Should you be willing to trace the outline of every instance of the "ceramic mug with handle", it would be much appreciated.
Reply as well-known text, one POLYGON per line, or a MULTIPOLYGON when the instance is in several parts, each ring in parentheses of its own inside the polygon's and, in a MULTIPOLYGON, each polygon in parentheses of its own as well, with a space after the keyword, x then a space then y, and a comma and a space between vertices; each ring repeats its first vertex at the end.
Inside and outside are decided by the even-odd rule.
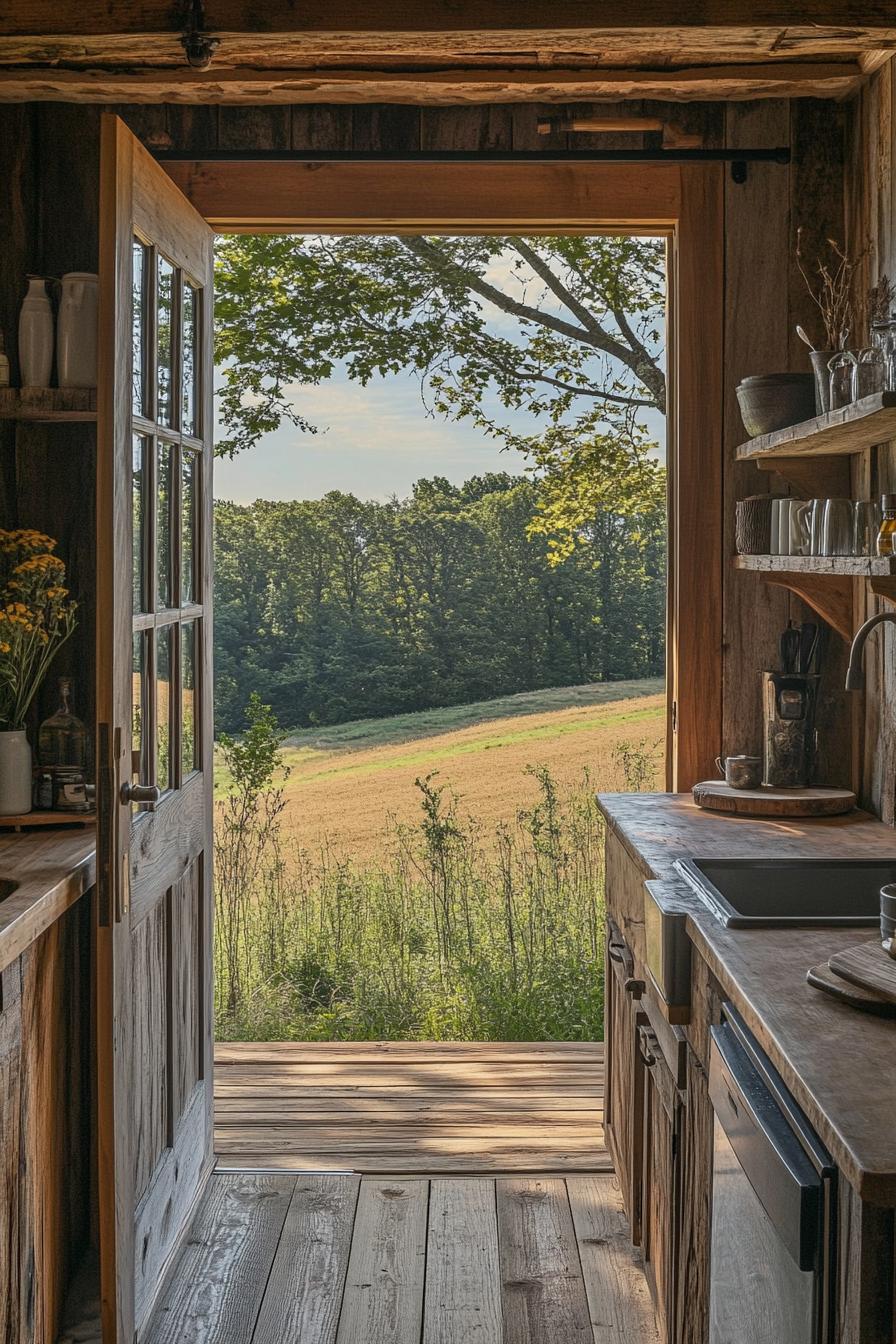
POLYGON ((760 757, 741 754, 724 758, 717 757, 715 763, 720 773, 724 778, 727 785, 734 789, 754 789, 760 786, 762 775, 762 761, 760 757))

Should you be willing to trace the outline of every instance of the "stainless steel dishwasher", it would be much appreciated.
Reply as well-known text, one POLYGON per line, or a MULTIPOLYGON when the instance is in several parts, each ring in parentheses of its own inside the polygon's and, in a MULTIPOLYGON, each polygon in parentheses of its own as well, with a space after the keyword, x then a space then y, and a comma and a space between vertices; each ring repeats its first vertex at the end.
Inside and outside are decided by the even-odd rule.
POLYGON ((710 1093, 714 1111, 714 1140, 710 1286, 710 1344, 831 1344, 836 1169, 778 1074, 734 1009, 726 1005, 721 1024, 711 1030, 710 1093))

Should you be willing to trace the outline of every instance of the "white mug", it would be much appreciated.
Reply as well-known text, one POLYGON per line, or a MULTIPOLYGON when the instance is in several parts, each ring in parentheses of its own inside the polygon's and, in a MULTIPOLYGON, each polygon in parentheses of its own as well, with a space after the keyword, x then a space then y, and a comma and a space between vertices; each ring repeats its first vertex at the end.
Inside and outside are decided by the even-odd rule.
POLYGON ((786 556, 801 555, 808 553, 810 535, 809 520, 809 511, 807 501, 787 498, 781 501, 779 511, 778 547, 775 553, 786 556))

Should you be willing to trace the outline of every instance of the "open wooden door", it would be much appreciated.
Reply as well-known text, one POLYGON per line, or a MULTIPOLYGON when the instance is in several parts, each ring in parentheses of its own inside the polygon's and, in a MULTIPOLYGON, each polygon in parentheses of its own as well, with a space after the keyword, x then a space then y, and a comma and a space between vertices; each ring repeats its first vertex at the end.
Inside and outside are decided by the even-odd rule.
POLYGON ((212 815, 211 556, 213 232, 118 118, 107 114, 102 129, 100 220, 100 366, 97 511, 98 799, 97 1061, 102 1306, 105 1344, 130 1344, 146 1321, 164 1270, 213 1162, 212 1137, 211 829, 212 815))

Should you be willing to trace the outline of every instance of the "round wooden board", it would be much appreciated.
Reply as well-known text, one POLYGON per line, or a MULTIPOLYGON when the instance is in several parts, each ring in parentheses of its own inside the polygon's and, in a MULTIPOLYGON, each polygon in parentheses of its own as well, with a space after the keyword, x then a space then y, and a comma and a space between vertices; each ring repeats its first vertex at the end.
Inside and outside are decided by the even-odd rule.
POLYGON ((812 986, 861 1011, 888 1018, 896 1017, 896 1002, 873 990, 851 983, 837 975, 828 964, 824 963, 807 971, 807 982, 812 986))
POLYGON ((738 815, 773 817, 821 817, 837 815, 850 811, 856 806, 856 796, 851 790, 831 788, 777 789, 763 786, 753 790, 733 789, 723 781, 704 781, 693 786, 693 801, 701 808, 738 815))

